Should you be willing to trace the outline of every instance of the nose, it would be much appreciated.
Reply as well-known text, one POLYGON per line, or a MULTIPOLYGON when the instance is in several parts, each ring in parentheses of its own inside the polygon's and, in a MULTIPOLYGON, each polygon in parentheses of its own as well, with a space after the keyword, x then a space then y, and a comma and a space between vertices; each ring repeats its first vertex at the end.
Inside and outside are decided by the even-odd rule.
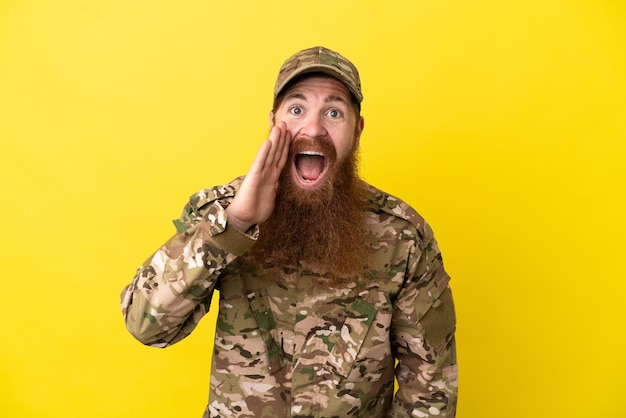
POLYGON ((307 118, 303 121, 303 125, 301 126, 300 133, 311 138, 325 137, 328 134, 321 116, 317 114, 309 114, 307 118))

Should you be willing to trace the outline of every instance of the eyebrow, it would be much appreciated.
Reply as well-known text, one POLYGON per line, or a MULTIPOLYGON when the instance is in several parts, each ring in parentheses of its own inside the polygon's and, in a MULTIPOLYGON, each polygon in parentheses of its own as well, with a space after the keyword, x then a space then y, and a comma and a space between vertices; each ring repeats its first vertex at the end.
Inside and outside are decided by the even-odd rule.
POLYGON ((335 101, 340 102, 347 104, 348 104, 348 102, 343 96, 335 95, 330 95, 332 96, 328 96, 325 100, 325 103, 331 102, 335 101))
POLYGON ((290 93, 286 95, 284 99, 285 101, 287 100, 294 99, 305 100, 305 96, 303 94, 297 93, 290 93))

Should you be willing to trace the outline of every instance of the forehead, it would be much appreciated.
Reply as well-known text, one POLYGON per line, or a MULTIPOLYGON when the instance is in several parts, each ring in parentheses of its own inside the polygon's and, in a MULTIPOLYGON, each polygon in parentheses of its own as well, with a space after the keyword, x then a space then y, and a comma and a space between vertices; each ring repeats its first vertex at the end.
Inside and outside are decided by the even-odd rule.
POLYGON ((310 97, 317 97, 328 101, 328 99, 345 102, 349 104, 351 100, 351 94, 344 84, 331 76, 320 76, 316 75, 301 78, 285 89, 285 100, 292 98, 301 98, 306 99, 310 97))

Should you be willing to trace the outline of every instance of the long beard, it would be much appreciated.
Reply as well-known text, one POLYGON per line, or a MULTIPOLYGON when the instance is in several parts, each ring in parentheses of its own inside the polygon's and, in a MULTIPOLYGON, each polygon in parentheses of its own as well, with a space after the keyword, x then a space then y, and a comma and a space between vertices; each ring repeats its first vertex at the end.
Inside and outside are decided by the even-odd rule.
MULTIPOLYGON (((259 240, 244 259, 264 269, 304 268, 312 272, 320 283, 333 288, 355 280, 366 272, 369 256, 365 228, 365 201, 363 184, 357 173, 357 153, 356 148, 344 160, 335 164, 331 157, 331 167, 324 184, 314 190, 304 190, 295 184, 291 174, 291 168, 288 163, 281 175, 274 211, 269 219, 260 226, 260 235, 259 240)), ((288 161, 293 164, 294 150, 288 161)))

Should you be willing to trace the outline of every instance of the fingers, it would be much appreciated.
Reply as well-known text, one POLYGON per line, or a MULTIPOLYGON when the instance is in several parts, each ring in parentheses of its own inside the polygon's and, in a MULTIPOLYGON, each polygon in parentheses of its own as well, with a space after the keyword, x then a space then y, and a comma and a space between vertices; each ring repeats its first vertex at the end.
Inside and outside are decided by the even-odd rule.
POLYGON ((265 172, 266 169, 271 169, 275 163, 277 151, 277 148, 279 148, 282 141, 282 132, 278 126, 273 126, 270 131, 268 142, 270 143, 270 147, 266 156, 263 167, 265 172))
POLYGON ((270 132, 269 138, 263 142, 248 173, 250 177, 254 178, 256 184, 268 181, 276 182, 288 158, 291 141, 291 135, 287 128, 285 122, 273 126, 270 132))
POLYGON ((281 132, 281 137, 277 145, 276 153, 275 157, 276 161, 276 167, 278 171, 282 171, 282 169, 285 165, 287 161, 291 144, 292 137, 290 132, 284 122, 280 122, 277 126, 278 126, 281 132))
POLYGON ((272 144, 269 140, 265 140, 262 144, 254 160, 249 172, 249 175, 260 174, 264 171, 272 148, 272 144))
POLYGON ((272 127, 270 133, 269 140, 272 146, 267 156, 265 167, 271 169, 276 168, 281 170, 286 160, 286 154, 288 154, 291 139, 291 135, 287 128, 285 123, 282 122, 272 127))

